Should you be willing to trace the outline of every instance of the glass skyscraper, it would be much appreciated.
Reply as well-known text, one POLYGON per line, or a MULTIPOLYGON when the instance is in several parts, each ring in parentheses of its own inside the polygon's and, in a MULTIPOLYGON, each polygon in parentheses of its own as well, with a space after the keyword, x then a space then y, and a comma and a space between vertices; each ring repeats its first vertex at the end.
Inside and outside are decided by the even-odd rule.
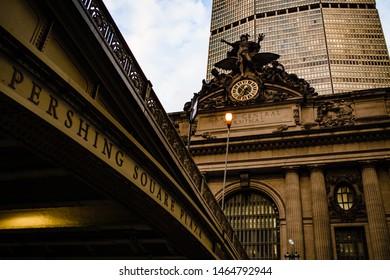
POLYGON ((212 78, 210 73, 215 63, 226 57, 229 46, 221 42, 221 38, 231 42, 239 40, 240 34, 249 34, 252 41, 256 41, 259 33, 265 33, 265 38, 261 43, 261 52, 272 52, 281 55, 279 62, 283 64, 287 72, 296 74, 310 83, 320 95, 372 88, 390 87, 390 61, 376 5, 374 0, 217 0, 213 0, 207 78, 212 78))

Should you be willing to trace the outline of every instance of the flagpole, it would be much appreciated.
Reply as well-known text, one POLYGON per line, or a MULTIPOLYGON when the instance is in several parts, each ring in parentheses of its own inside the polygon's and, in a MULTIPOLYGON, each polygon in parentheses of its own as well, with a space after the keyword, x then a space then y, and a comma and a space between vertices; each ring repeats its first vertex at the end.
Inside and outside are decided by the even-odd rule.
POLYGON ((191 133, 192 129, 192 122, 189 122, 188 136, 187 139, 187 149, 190 150, 191 133))
POLYGON ((194 93, 194 95, 192 99, 191 100, 191 107, 188 114, 189 118, 189 126, 187 140, 187 148, 189 152, 191 139, 192 129, 192 125, 194 122, 198 112, 198 105, 199 93, 194 93))

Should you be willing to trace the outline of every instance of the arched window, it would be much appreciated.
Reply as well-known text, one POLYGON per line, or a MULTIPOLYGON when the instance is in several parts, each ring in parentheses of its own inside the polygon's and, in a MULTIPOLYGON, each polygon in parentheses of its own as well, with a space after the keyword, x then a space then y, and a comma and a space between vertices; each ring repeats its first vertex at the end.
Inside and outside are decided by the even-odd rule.
POLYGON ((235 231, 239 239, 243 245, 250 259, 275 260, 280 259, 280 236, 279 213, 277 207, 269 197, 261 193, 257 192, 246 191, 234 194, 227 198, 225 202, 225 215, 235 231))

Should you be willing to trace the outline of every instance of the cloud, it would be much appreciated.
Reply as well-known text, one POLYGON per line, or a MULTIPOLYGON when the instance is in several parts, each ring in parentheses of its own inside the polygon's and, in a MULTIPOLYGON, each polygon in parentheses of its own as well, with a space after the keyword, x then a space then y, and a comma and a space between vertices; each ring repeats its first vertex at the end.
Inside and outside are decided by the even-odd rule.
POLYGON ((388 15, 390 14, 390 1, 388 0, 377 0, 376 3, 377 4, 376 6, 379 12, 380 17, 382 26, 386 40, 388 51, 390 51, 390 19, 388 15))
POLYGON ((167 112, 181 111, 185 102, 189 101, 192 97, 194 92, 198 92, 206 75, 208 45, 210 22, 210 11, 201 0, 144 0, 140 1, 106 0, 104 2, 141 67, 148 79, 152 82, 154 90, 167 112))
MULTIPOLYGON (((199 92, 202 82, 206 75, 207 65, 207 57, 211 12, 211 0, 103 0, 145 74, 152 83, 155 92, 167 112, 181 111, 185 102, 189 101, 192 97, 194 92, 199 92)), ((386 16, 390 13, 390 0, 376 0, 377 6, 381 19, 382 25, 387 41, 388 49, 390 46, 390 17, 386 16)))

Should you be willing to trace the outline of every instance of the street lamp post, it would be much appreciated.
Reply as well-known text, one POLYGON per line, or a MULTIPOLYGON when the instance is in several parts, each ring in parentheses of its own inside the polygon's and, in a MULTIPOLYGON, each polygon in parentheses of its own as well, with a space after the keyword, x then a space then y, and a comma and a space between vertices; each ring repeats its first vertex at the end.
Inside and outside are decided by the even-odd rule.
POLYGON ((289 243, 291 247, 291 255, 288 251, 284 256, 286 260, 299 260, 300 256, 296 250, 294 254, 294 244, 295 244, 294 240, 290 239, 289 238, 289 243))
POLYGON ((231 126, 233 117, 232 113, 226 113, 225 116, 225 120, 227 127, 227 135, 226 150, 225 159, 224 176, 223 180, 222 197, 222 209, 224 212, 224 206, 225 188, 226 182, 227 164, 228 155, 229 145, 230 128, 231 126))

